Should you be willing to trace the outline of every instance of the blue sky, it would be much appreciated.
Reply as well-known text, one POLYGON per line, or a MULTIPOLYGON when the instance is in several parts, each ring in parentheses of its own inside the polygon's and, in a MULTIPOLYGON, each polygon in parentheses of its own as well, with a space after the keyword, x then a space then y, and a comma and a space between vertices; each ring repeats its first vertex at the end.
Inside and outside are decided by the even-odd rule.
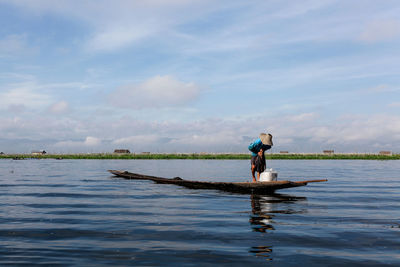
POLYGON ((32 150, 42 149, 55 153, 86 152, 110 152, 117 148, 127 148, 134 152, 246 152, 248 144, 261 132, 269 132, 275 137, 272 152, 319 152, 325 149, 333 149, 338 152, 378 152, 382 150, 400 151, 400 1, 339 1, 329 0, 291 1, 185 1, 181 0, 119 1, 96 1, 0 0, 0 151, 8 153, 28 153, 32 150))

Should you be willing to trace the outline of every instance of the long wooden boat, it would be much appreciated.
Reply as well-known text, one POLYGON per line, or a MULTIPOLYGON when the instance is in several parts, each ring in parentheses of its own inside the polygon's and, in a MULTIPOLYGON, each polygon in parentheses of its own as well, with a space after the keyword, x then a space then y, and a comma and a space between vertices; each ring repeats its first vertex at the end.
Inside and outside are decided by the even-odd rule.
POLYGON ((228 192, 250 194, 271 194, 275 191, 281 189, 303 186, 305 186, 309 183, 316 182, 322 182, 327 181, 326 179, 320 180, 314 180, 296 181, 296 182, 284 180, 280 181, 262 182, 215 182, 199 181, 185 180, 178 177, 172 178, 166 178, 151 176, 128 172, 129 171, 112 170, 108 171, 116 176, 121 177, 126 179, 145 180, 150 180, 156 183, 163 184, 173 184, 184 187, 192 189, 212 189, 224 191, 228 192))

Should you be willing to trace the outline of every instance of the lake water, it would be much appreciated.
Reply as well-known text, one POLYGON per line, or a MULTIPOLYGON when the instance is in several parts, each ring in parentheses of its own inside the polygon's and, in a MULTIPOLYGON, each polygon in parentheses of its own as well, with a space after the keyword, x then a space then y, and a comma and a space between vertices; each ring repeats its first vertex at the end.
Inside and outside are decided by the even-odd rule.
POLYGON ((125 180, 111 176, 106 170, 117 169, 164 177, 180 176, 185 179, 219 181, 250 181, 249 161, 224 160, 0 160, 0 265, 107 266, 197 266, 211 265, 332 266, 400 266, 400 161, 308 160, 269 160, 266 164, 279 172, 278 179, 302 180, 328 178, 328 182, 277 191, 278 195, 266 196, 233 194, 212 190, 192 190, 172 185, 155 184, 150 181, 125 180))

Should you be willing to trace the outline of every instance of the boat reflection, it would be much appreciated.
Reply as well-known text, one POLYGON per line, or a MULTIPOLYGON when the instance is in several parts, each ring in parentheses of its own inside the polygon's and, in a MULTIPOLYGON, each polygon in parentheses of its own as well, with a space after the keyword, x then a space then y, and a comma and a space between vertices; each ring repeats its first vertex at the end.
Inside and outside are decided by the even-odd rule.
MULTIPOLYGON (((302 201, 306 200, 306 197, 299 197, 288 195, 279 194, 267 195, 269 196, 252 194, 250 197, 251 201, 251 205, 252 211, 249 220, 251 227, 254 232, 267 233, 275 230, 274 224, 277 223, 273 220, 277 214, 288 214, 301 213, 305 211, 301 210, 296 210, 289 205, 297 201, 302 201)), ((258 256, 264 257, 268 260, 272 260, 270 254, 272 251, 272 245, 264 245, 253 247, 248 251, 258 256)))

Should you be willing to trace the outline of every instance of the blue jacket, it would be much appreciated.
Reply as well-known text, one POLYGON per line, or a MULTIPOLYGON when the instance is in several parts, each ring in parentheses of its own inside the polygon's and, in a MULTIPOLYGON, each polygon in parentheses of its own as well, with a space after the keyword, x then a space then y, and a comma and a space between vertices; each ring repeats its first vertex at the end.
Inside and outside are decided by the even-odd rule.
POLYGON ((259 138, 256 140, 248 146, 248 149, 252 152, 252 156, 257 156, 257 154, 260 150, 262 147, 264 151, 265 151, 271 148, 271 146, 267 145, 266 145, 262 143, 260 138, 259 138))

